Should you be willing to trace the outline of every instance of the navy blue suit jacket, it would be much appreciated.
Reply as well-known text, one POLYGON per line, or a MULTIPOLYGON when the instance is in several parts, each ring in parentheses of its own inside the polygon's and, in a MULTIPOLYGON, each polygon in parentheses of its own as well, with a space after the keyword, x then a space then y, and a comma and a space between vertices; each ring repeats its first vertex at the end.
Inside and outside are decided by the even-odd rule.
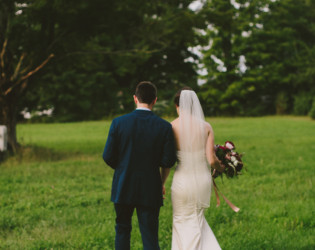
POLYGON ((160 167, 169 168, 173 166, 176 160, 176 152, 173 132, 171 124, 155 115, 152 111, 140 110, 136 110, 130 113, 114 119, 111 125, 103 154, 103 158, 106 163, 115 170, 113 179, 111 199, 114 203, 136 205, 140 205, 152 207, 159 207, 163 205, 162 192, 162 186, 160 172, 160 167))

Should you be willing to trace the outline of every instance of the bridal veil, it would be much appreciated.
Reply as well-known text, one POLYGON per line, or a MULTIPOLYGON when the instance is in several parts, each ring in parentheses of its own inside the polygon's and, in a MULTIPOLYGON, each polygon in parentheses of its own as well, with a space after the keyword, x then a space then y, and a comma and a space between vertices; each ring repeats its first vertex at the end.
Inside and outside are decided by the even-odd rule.
POLYGON ((191 90, 183 90, 180 95, 179 106, 179 119, 180 127, 179 142, 180 150, 178 153, 178 159, 179 157, 181 171, 184 171, 188 173, 186 182, 189 187, 187 190, 187 204, 198 209, 201 208, 209 207, 210 203, 210 199, 211 185, 208 185, 209 190, 205 190, 203 178, 209 178, 208 181, 211 184, 211 178, 206 160, 206 155, 205 151, 207 138, 207 134, 205 126, 206 125, 203 111, 198 98, 195 92, 191 90))

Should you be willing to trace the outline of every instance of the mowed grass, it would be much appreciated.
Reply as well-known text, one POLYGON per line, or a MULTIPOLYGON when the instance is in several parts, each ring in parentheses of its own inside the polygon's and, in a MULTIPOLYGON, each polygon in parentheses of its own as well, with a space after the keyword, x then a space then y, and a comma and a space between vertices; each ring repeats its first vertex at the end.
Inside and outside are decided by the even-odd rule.
MULTIPOLYGON (((22 124, 18 126, 18 136, 25 149, 16 156, 11 157, 0 164, 0 249, 114 249, 115 225, 115 214, 110 198, 111 185, 113 170, 105 165, 101 157, 111 121, 87 122, 59 124, 22 124)), ((234 142, 238 152, 245 152, 244 161, 247 170, 244 175, 234 179, 217 179, 216 182, 222 192, 241 209, 239 213, 234 213, 221 198, 221 207, 216 207, 214 192, 211 198, 211 207, 205 212, 208 222, 223 249, 315 249, 315 193, 313 188, 315 169, 315 122, 303 117, 263 117, 259 118, 208 118, 214 129, 216 143, 222 144, 228 139, 234 142)), ((172 225, 172 212, 170 190, 173 171, 167 183, 167 193, 165 203, 160 212, 160 231, 159 235, 161 249, 171 249, 172 225)), ((131 249, 142 249, 142 242, 135 214, 134 213, 131 249)))

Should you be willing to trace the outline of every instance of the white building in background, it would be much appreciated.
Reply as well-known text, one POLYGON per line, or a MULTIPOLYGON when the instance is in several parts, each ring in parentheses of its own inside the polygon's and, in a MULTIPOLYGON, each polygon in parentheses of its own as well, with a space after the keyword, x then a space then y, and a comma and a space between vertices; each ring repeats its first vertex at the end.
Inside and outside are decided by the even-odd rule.
POLYGON ((0 152, 6 151, 7 149, 7 127, 2 125, 0 125, 0 152))
POLYGON ((25 119, 29 119, 33 117, 34 116, 41 116, 45 115, 48 116, 52 116, 54 108, 49 108, 51 109, 48 109, 40 111, 36 111, 31 113, 26 109, 22 110, 20 113, 24 118, 25 119))

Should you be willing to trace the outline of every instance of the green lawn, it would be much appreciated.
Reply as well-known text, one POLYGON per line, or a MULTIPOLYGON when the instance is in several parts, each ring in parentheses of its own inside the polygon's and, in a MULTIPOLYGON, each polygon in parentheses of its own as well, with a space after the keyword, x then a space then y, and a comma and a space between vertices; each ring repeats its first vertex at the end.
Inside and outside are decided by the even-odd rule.
MULTIPOLYGON (((26 148, 18 155, 8 159, 0 165, 0 249, 114 249, 114 221, 115 217, 113 205, 110 201, 111 182, 113 171, 103 163, 101 156, 109 127, 110 121, 59 124, 22 124, 18 126, 18 139, 26 148)), ((222 144, 226 140, 232 140, 236 145, 238 152, 245 152, 244 160, 247 170, 244 175, 232 180, 224 179, 223 183, 218 179, 217 184, 222 192, 242 210, 235 214, 222 200, 220 208, 215 206, 215 195, 212 193, 211 206, 205 214, 209 224, 223 249, 315 249, 315 193, 313 188, 315 169, 315 122, 305 117, 263 117, 261 118, 208 118, 215 131, 215 142, 222 144)), ((170 196, 171 175, 167 183, 168 193, 160 215, 160 245, 162 250, 171 248, 172 211, 170 196)), ((132 237, 132 249, 143 249, 136 217, 134 215, 132 237)))

